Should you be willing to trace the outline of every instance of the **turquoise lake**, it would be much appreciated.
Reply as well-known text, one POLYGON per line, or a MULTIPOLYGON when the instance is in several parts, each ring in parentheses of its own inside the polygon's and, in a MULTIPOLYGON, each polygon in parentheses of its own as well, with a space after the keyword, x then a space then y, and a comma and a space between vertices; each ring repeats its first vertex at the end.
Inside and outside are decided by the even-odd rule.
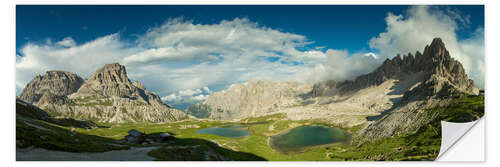
POLYGON ((200 130, 196 130, 195 133, 200 134, 216 135, 218 136, 234 138, 239 138, 244 137, 250 135, 250 133, 248 130, 248 126, 240 125, 219 125, 219 126, 201 129, 200 130))
POLYGON ((291 129, 287 132, 270 137, 270 146, 274 149, 279 151, 283 153, 298 152, 308 147, 334 143, 346 143, 350 141, 350 134, 343 130, 338 128, 333 128, 320 125, 308 125, 291 129))

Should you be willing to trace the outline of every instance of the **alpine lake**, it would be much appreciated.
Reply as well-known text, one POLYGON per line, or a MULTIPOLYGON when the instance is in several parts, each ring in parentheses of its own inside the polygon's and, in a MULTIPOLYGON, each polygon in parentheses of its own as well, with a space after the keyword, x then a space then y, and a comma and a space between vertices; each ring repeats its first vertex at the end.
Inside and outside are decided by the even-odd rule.
POLYGON ((195 133, 199 134, 212 135, 223 136, 221 137, 239 138, 244 137, 250 135, 250 133, 247 126, 238 124, 235 125, 231 124, 222 124, 224 125, 220 125, 213 127, 196 130, 195 133))

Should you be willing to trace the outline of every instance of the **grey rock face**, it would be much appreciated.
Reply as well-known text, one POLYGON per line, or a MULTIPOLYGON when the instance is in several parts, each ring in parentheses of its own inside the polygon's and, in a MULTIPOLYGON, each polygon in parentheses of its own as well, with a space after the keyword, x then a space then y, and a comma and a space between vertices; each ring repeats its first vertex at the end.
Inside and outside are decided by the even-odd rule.
POLYGON ((186 110, 194 115, 206 117, 221 120, 228 120, 259 116, 277 112, 283 107, 299 104, 302 100, 300 95, 308 93, 312 88, 308 85, 303 85, 293 82, 285 82, 259 81, 251 80, 242 84, 232 84, 229 89, 211 94, 202 104, 194 105, 186 110))
POLYGON ((22 92, 20 99, 31 103, 45 110, 62 116, 83 119, 89 119, 101 122, 163 122, 174 121, 186 118, 186 115, 182 112, 171 108, 162 102, 159 96, 154 92, 150 92, 144 88, 142 84, 137 81, 131 82, 127 75, 125 67, 117 63, 108 64, 98 70, 87 80, 83 80, 75 74, 67 72, 58 72, 55 74, 49 72, 44 76, 35 77, 22 92))
POLYGON ((117 63, 108 64, 103 67, 99 69, 87 80, 85 82, 75 95, 71 96, 77 98, 75 97, 83 98, 92 96, 109 97, 114 97, 127 98, 141 101, 151 105, 164 105, 160 97, 156 93, 147 91, 141 83, 137 81, 131 82, 127 76, 127 73, 125 67, 117 63))
POLYGON ((99 69, 89 78, 78 92, 78 95, 83 96, 89 95, 93 95, 97 92, 103 96, 131 97, 133 93, 136 93, 135 86, 133 86, 131 81, 128 79, 125 67, 117 63, 108 64, 103 67, 99 69))
POLYGON ((80 88, 84 81, 82 78, 75 74, 69 72, 57 71, 48 71, 42 76, 37 76, 29 82, 20 95, 19 98, 24 101, 35 104, 40 103, 49 103, 56 102, 58 103, 62 100, 62 97, 67 96, 75 92, 80 88), (61 98, 56 98, 60 96, 61 98))

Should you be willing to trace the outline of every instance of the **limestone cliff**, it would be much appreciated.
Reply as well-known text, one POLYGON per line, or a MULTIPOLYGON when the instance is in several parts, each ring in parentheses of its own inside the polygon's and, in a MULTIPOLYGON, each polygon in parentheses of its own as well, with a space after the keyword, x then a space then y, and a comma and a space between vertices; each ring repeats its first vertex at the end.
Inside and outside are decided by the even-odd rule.
POLYGON ((242 84, 233 84, 226 90, 225 90, 211 94, 203 103, 197 104, 187 109, 188 113, 196 116, 221 120, 227 120, 258 116, 275 113, 283 107, 288 107, 294 105, 300 104, 301 99, 300 95, 308 93, 311 89, 310 85, 305 85, 292 82, 284 82, 262 81, 251 80, 242 84))
POLYGON ((57 71, 48 71, 42 76, 40 75, 31 80, 23 90, 19 97, 22 100, 26 102, 35 104, 56 101, 59 103, 63 103, 66 99, 66 95, 67 96, 75 92, 80 88, 84 81, 82 78, 75 74, 69 72, 57 71))

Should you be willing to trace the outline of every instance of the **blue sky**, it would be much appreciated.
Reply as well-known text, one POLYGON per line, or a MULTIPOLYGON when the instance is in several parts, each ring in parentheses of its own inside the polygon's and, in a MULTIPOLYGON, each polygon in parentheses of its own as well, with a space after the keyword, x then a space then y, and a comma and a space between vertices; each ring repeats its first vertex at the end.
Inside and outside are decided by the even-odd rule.
POLYGON ((190 98, 204 99, 209 92, 223 89, 234 83, 240 83, 250 79, 290 80, 311 83, 327 79, 344 80, 368 72, 377 66, 381 59, 393 57, 397 53, 406 53, 421 50, 435 36, 442 37, 449 48, 469 71, 469 75, 482 84, 485 70, 475 70, 483 64, 484 54, 484 5, 433 6, 377 5, 279 6, 275 5, 263 6, 232 6, 228 5, 192 6, 57 6, 50 5, 34 6, 17 5, 16 10, 16 83, 18 91, 33 77, 50 69, 68 70, 87 77, 99 66, 116 61, 126 65, 131 78, 143 82, 146 87, 160 93, 161 96, 177 99, 183 94, 190 98), (67 64, 64 60, 82 60, 80 64, 67 64), (147 71, 159 71, 151 76, 145 76, 147 71), (368 52, 379 58, 367 59, 368 52), (235 38, 228 42, 228 36, 235 38), (479 53, 473 53, 479 49, 483 50, 479 53))
MULTIPOLYGON (((247 18, 262 25, 287 32, 304 35, 316 43, 314 45, 323 46, 329 48, 346 49, 354 51, 359 50, 371 50, 367 45, 370 38, 385 30, 386 26, 384 19, 389 11, 398 15, 404 13, 410 6, 402 5, 391 6, 381 5, 365 5, 301 6, 220 6, 216 5, 210 6, 75 6, 54 6, 50 5, 42 6, 23 6, 16 7, 16 45, 18 49, 28 42, 42 42, 49 38, 55 40, 70 36, 78 43, 89 41, 98 37, 118 32, 127 40, 135 40, 135 36, 145 33, 151 26, 160 25, 170 18, 182 17, 200 24, 213 24, 225 20, 231 20, 237 17, 242 18, 247 18)), ((460 5, 456 6, 441 6, 441 8, 454 8, 461 11, 463 15, 471 15, 470 24, 459 31, 459 38, 467 38, 475 29, 484 25, 484 7, 480 5, 472 6, 460 5)))

